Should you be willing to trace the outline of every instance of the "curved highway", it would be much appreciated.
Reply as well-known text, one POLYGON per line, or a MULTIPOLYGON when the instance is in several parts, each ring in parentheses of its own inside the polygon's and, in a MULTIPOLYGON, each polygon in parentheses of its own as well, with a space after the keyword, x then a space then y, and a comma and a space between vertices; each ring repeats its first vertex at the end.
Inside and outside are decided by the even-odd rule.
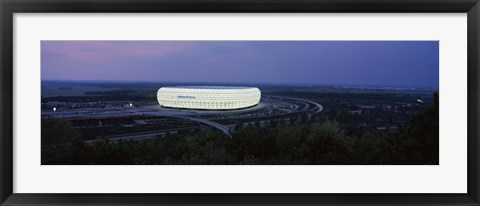
MULTIPOLYGON (((230 129, 225 125, 211 121, 207 118, 201 118, 198 113, 192 112, 165 110, 149 109, 133 107, 125 110, 122 110, 90 109, 87 113, 84 109, 78 110, 56 111, 57 112, 49 111, 42 111, 42 116, 52 116, 58 118, 94 117, 107 117, 127 115, 136 116, 146 115, 151 116, 161 116, 185 119, 203 124, 208 125, 217 129, 227 136, 230 136, 230 129)), ((293 114, 306 113, 318 113, 323 110, 323 106, 315 102, 309 100, 289 97, 264 95, 265 97, 296 102, 299 102, 293 106, 293 110, 278 108, 286 113, 281 114, 265 115, 251 117, 253 116, 236 117, 236 119, 248 119, 252 121, 255 119, 278 118, 282 118, 290 116, 293 114), (303 104, 299 109, 298 103, 303 104)), ((227 114, 232 114, 227 112, 218 112, 218 115, 227 114)), ((248 109, 245 114, 249 114, 248 109)), ((253 112, 258 110, 252 110, 253 112)))

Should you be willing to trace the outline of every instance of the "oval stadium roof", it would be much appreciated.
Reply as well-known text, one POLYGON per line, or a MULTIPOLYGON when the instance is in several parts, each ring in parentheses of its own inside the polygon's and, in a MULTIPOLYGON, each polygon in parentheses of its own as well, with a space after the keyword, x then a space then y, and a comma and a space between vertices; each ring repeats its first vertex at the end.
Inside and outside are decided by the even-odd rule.
POLYGON ((162 88, 180 88, 197 89, 245 89, 254 88, 256 87, 252 87, 236 86, 167 86, 162 88))

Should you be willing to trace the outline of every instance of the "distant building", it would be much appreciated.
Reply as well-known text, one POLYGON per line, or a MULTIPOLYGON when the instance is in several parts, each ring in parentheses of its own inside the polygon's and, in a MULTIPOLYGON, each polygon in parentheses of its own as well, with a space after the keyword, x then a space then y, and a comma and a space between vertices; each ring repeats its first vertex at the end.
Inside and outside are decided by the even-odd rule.
POLYGON ((158 90, 157 95, 158 103, 163 107, 190 109, 219 110, 226 110, 239 109, 253 106, 258 104, 261 97, 261 93, 259 89, 255 87, 235 87, 213 86, 181 86, 177 87, 163 87, 158 90))
POLYGON ((354 114, 358 114, 359 116, 362 112, 362 110, 351 110, 353 111, 348 111, 348 113, 353 115, 354 114))

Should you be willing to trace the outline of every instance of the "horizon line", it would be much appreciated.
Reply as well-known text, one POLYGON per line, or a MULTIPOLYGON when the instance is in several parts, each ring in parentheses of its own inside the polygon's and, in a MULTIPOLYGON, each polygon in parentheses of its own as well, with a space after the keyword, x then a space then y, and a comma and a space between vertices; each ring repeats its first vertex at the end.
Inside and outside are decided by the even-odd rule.
POLYGON ((46 80, 42 79, 41 82, 65 82, 88 83, 154 83, 177 84, 224 84, 228 85, 249 84, 270 85, 299 86, 306 86, 310 87, 315 86, 323 86, 346 87, 367 87, 371 88, 375 87, 396 88, 427 88, 439 90, 439 86, 435 87, 436 86, 423 86, 415 85, 410 86, 404 85, 382 85, 366 84, 362 85, 356 84, 342 84, 336 83, 338 84, 326 83, 325 84, 319 83, 289 83, 267 82, 207 82, 197 81, 199 82, 191 81, 151 81, 145 80, 147 81, 131 80, 68 80, 48 79, 46 80))

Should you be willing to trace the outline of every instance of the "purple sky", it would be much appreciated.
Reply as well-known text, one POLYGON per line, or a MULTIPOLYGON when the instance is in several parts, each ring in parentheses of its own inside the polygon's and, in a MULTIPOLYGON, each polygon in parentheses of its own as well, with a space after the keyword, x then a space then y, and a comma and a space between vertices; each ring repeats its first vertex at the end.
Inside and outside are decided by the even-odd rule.
POLYGON ((340 85, 365 85, 419 87, 438 87, 439 75, 439 43, 435 41, 41 41, 41 62, 42 80, 137 81, 160 82, 254 83, 340 85))

